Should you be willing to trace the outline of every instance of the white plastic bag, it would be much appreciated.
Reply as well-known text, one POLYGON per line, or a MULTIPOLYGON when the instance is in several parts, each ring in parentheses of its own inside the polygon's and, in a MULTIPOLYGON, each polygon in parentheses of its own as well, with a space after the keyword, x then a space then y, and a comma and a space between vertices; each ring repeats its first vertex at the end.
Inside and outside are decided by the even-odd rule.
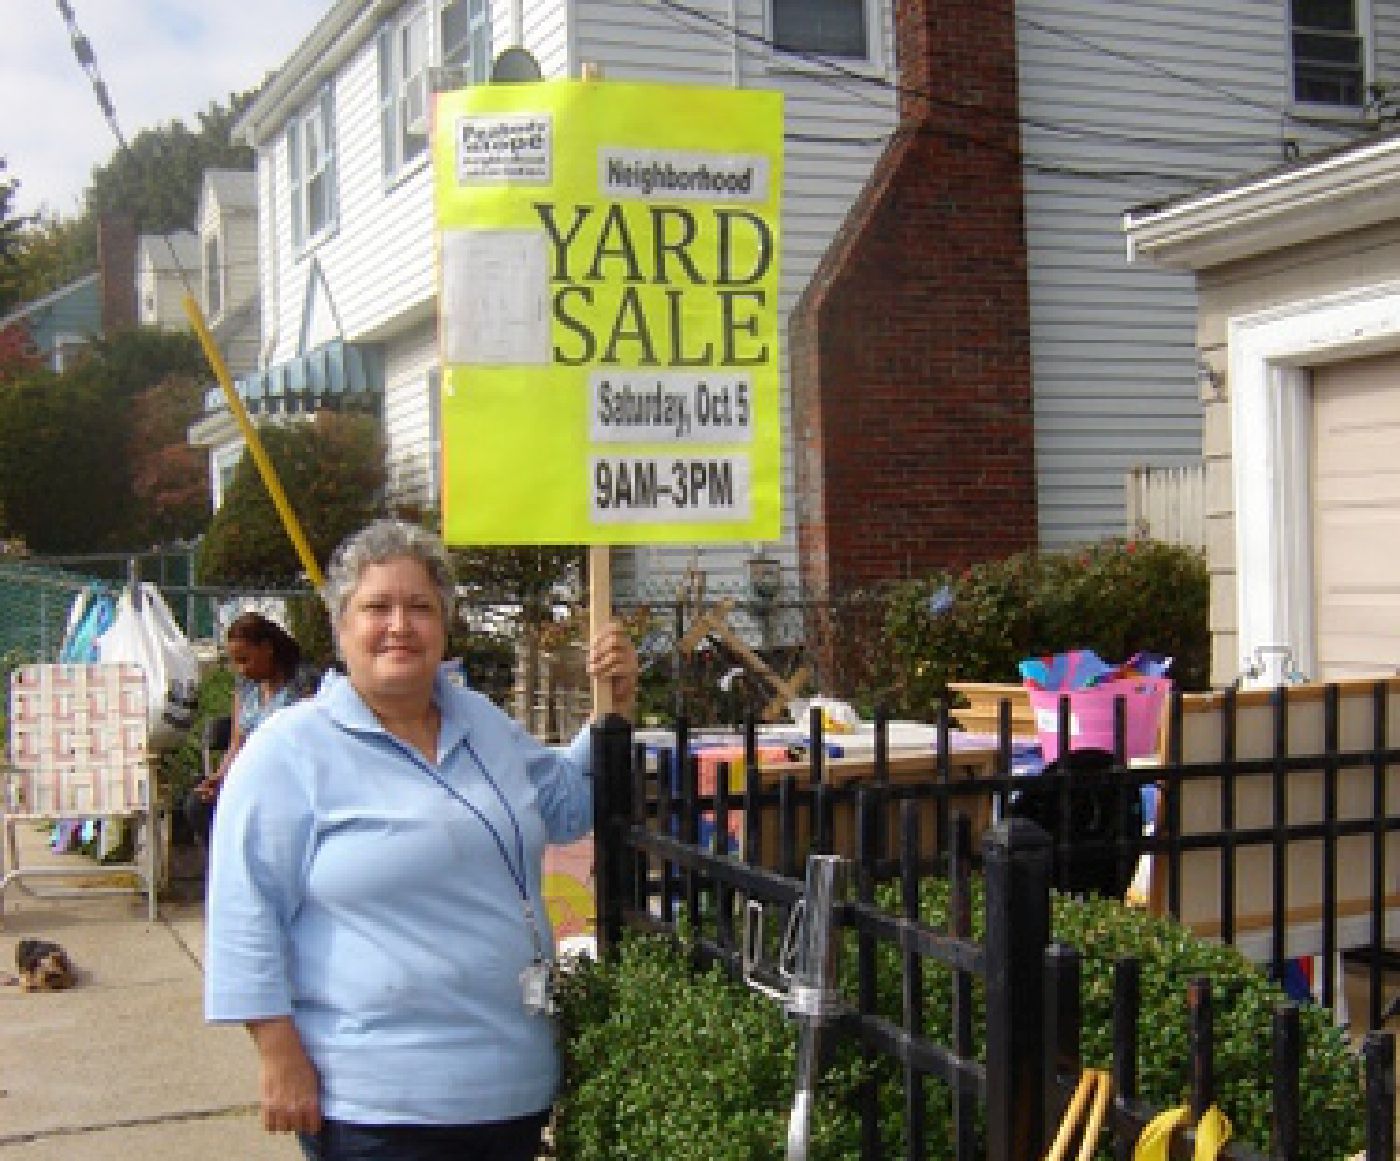
POLYGON ((794 699, 788 703, 788 712, 796 725, 805 726, 810 723, 810 711, 814 708, 820 708, 822 715, 823 730, 828 733, 854 733, 860 729, 861 720, 855 708, 845 701, 818 695, 809 699, 794 699))
POLYGON ((118 599, 112 624, 96 641, 97 661, 104 664, 127 663, 139 665, 147 678, 148 747, 152 750, 170 749, 179 744, 191 726, 198 697, 199 673, 198 659, 156 586, 148 581, 124 589, 118 599))

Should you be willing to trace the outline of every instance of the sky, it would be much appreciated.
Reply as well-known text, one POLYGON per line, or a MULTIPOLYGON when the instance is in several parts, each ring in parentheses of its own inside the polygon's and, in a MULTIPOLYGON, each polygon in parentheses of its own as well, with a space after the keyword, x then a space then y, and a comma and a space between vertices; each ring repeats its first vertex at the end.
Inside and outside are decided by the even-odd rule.
MULTIPOLYGON (((226 105, 230 94, 252 88, 282 63, 332 5, 332 0, 69 0, 78 28, 89 40, 122 132, 129 142, 142 130, 178 119, 194 130, 198 114, 214 102, 226 105)), ((77 214, 94 166, 107 163, 118 144, 98 105, 89 77, 72 52, 66 25, 54 0, 1 0, 6 16, 0 51, 0 156, 7 161, 6 177, 20 180, 13 210, 24 215, 38 211, 68 217, 77 214)))

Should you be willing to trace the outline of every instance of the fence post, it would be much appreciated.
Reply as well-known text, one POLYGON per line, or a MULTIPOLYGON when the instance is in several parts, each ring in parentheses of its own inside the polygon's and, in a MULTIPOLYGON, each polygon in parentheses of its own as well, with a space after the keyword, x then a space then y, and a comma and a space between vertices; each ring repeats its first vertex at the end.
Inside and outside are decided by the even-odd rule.
POLYGON ((635 863, 624 841, 624 835, 633 820, 633 784, 631 775, 632 729, 627 720, 616 714, 608 714, 591 727, 592 759, 596 937, 600 960, 617 946, 622 934, 622 916, 626 904, 635 897, 635 863))
POLYGON ((985 947, 987 1031, 986 1066, 988 1161, 1033 1161, 1043 1153, 1045 1138, 1043 1091, 1045 1060, 1043 963, 1050 932, 1049 893, 1050 838, 1030 820, 1012 817, 989 829, 983 841, 986 888, 986 922, 985 947))
POLYGON ((1394 1034, 1371 1031, 1363 1038, 1362 1051, 1365 1073, 1366 1123, 1366 1158, 1370 1161, 1393 1158, 1395 1149, 1395 1114, 1396 1080, 1394 1034))
POLYGON ((1044 1110, 1045 1126, 1057 1125, 1067 1109, 1069 1099, 1062 1095, 1060 1085, 1064 1079, 1077 1078, 1081 1070, 1081 1034, 1082 1018, 1080 953, 1072 946, 1055 943, 1045 952, 1044 985, 1045 997, 1044 1110))

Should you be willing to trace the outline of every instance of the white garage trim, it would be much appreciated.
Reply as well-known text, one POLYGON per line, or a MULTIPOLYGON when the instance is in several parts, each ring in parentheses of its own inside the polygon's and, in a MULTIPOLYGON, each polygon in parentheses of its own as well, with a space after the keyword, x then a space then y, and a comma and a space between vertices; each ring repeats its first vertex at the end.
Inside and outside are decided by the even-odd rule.
POLYGON ((1387 283, 1233 318, 1229 321, 1229 371, 1237 569, 1237 621, 1241 671, 1261 670, 1245 680, 1250 684, 1271 685, 1284 680, 1283 660, 1307 677, 1315 676, 1312 576, 1312 541, 1310 461, 1311 400, 1309 367, 1400 349, 1400 283, 1387 283))

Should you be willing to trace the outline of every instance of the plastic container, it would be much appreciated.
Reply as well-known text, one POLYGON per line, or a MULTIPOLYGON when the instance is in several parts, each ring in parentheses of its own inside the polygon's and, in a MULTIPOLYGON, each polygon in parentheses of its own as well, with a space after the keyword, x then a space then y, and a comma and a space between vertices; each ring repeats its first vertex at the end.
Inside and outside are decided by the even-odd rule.
POLYGON ((1056 760, 1059 754, 1059 703, 1062 696, 1068 697, 1070 704, 1070 750, 1095 749, 1110 752, 1114 750, 1114 707, 1117 696, 1126 698, 1126 759, 1145 757, 1156 751, 1164 704, 1173 684, 1169 678, 1140 677, 1121 679, 1082 689, 1068 691, 1027 689, 1043 756, 1047 764, 1056 760))

